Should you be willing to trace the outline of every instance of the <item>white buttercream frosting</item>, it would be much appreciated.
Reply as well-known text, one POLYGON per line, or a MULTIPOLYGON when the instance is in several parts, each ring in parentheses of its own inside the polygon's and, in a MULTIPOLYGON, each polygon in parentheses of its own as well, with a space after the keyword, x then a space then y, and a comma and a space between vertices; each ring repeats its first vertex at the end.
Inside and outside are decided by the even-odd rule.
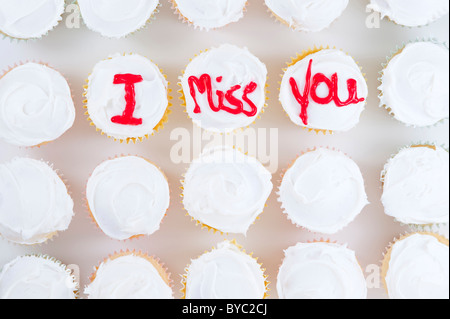
POLYGON ((256 219, 263 211, 267 200, 273 188, 270 172, 256 159, 230 148, 217 147, 205 150, 199 158, 193 161, 185 176, 184 183, 184 189, 183 204, 190 216, 206 225, 226 233, 240 233, 245 234, 256 219))
POLYGON ((448 245, 441 243, 434 236, 422 234, 415 234, 396 242, 392 247, 388 270, 385 278, 389 297, 393 299, 449 299, 449 249, 448 245))
POLYGON ((449 12, 449 0, 371 0, 371 1, 367 8, 381 13, 382 18, 387 17, 391 20, 400 25, 411 27, 423 26, 438 20, 449 12))
POLYGON ((66 230, 70 223, 74 214, 73 209, 74 204, 64 183, 55 171, 48 165, 41 161, 25 158, 16 158, 11 161, 0 165, 0 234, 10 241, 21 244, 31 245, 45 242, 53 233, 66 230))
POLYGON ((152 263, 148 259, 132 254, 127 255, 107 260, 100 265, 95 274, 95 278, 85 289, 85 294, 87 294, 89 299, 173 299, 173 293, 172 289, 152 263))
POLYGON ((367 288, 365 278, 362 270, 355 256, 355 252, 349 249, 345 246, 332 243, 319 242, 317 243, 300 243, 295 246, 288 248, 285 252, 285 258, 279 271, 277 285, 278 294, 280 299, 367 299, 367 288))
POLYGON ((422 127, 433 125, 440 121, 449 117, 449 50, 445 46, 429 42, 418 42, 407 44, 401 51, 392 58, 384 70, 381 80, 383 82, 379 88, 381 92, 380 98, 381 104, 390 109, 396 119, 407 125, 422 127))
MULTIPOLYGON (((332 49, 323 49, 318 52, 308 55, 304 58, 293 65, 287 68, 282 81, 280 91, 280 102, 292 121, 297 125, 313 129, 327 130, 344 132, 348 131, 354 127, 359 123, 361 114, 364 111, 368 94, 368 87, 360 68, 353 58, 340 50, 332 49), (307 109, 308 119, 307 126, 300 116, 302 108, 300 104, 295 97, 290 82, 291 77, 296 80, 300 95, 305 93, 304 92, 308 70, 311 59, 311 87, 315 75, 321 73, 331 81, 333 75, 337 73, 338 81, 338 96, 341 101, 346 101, 349 97, 348 80, 355 80, 357 88, 357 97, 365 100, 358 103, 353 103, 339 108, 333 100, 326 105, 320 104, 315 101, 308 94, 309 105, 307 109)), ((330 92, 327 86, 322 83, 317 87, 317 96, 321 98, 328 96, 330 92)))
POLYGON ((152 134, 157 126, 164 116, 169 105, 168 96, 168 84, 164 76, 156 65, 146 58, 137 54, 123 55, 116 54, 108 59, 100 62, 96 65, 88 80, 88 88, 86 93, 87 103, 87 108, 90 118, 97 128, 109 136, 118 139, 141 138, 152 134), (127 74, 140 75, 144 81, 135 84, 135 110, 132 117, 143 120, 141 125, 125 125, 111 122, 113 117, 122 115, 126 109, 125 84, 114 84, 115 75, 127 74))
POLYGON ((292 28, 299 31, 314 32, 320 31, 326 28, 342 14, 348 5, 349 0, 268 0, 264 0, 269 9, 279 18, 288 24, 292 28))
POLYGON ((75 109, 68 83, 60 73, 44 65, 35 63, 26 63, 11 70, 0 79, 0 139, 17 146, 27 147, 36 146, 43 143, 55 140, 72 127, 75 119, 75 109))
POLYGON ((193 260, 191 264, 186 270, 186 299, 264 299, 266 292, 266 286, 264 273, 257 261, 242 251, 234 244, 228 241, 225 241, 219 244, 217 248, 204 254, 197 259, 193 260))
POLYGON ((105 161, 95 169, 88 181, 86 191, 89 208, 95 220, 104 233, 114 239, 123 240, 140 235, 151 235, 159 229, 162 220, 170 204, 170 194, 168 182, 163 173, 155 166, 143 158, 130 156, 105 161))
POLYGON ((66 267, 54 259, 47 256, 22 256, 15 259, 3 267, 0 273, 0 299, 75 299, 78 285, 66 267))
POLYGON ((292 222, 311 231, 329 234, 334 234, 342 229, 354 220, 368 203, 364 185, 364 181, 360 170, 356 163, 340 151, 336 151, 322 148, 308 152, 298 158, 295 162, 285 173, 279 190, 279 200, 285 213, 292 222))
POLYGON ((121 0, 77 0, 84 21, 88 28, 92 30, 100 33, 104 36, 114 38, 121 38, 140 29, 145 25, 159 5, 159 0, 129 0, 125 1, 121 0))
POLYGON ((244 17, 244 10, 248 0, 174 0, 177 10, 192 24, 196 27, 206 30, 214 29, 223 27, 231 23, 236 22, 244 17))
POLYGON ((65 1, 61 0, 0 0, 0 32, 17 39, 24 39, 39 38, 55 27, 62 18, 62 14, 64 13, 65 1))
MULTIPOLYGON (((186 102, 186 108, 188 114, 196 124, 206 130, 223 133, 231 131, 248 126, 254 122, 261 112, 265 105, 266 101, 266 84, 268 71, 264 64, 246 48, 241 48, 228 44, 224 44, 217 48, 213 48, 201 54, 193 59, 187 67, 183 75, 180 79, 186 102), (192 76, 199 78, 204 74, 208 74, 211 78, 212 88, 212 97, 215 106, 219 106, 219 99, 216 93, 218 90, 225 93, 232 88, 238 85, 242 87, 233 93, 233 96, 244 103, 244 110, 251 111, 251 106, 243 100, 244 91, 247 86, 252 82, 256 83, 257 87, 252 93, 248 94, 248 98, 253 102, 257 109, 256 113, 253 117, 242 113, 238 114, 232 114, 224 110, 216 112, 211 108, 208 102, 208 93, 201 94, 196 86, 194 86, 196 99, 201 110, 201 113, 195 113, 195 101, 190 92, 189 79, 192 76), (218 77, 222 77, 221 83, 217 82, 218 77)), ((223 104, 232 109, 236 109, 236 107, 231 105, 226 99, 223 104)))
POLYGON ((449 223, 449 153, 441 147, 436 146, 435 149, 424 146, 418 147, 410 147, 402 150, 388 162, 383 173, 383 189, 382 202, 385 208, 386 214, 405 224, 417 224, 422 225, 444 223, 449 223))

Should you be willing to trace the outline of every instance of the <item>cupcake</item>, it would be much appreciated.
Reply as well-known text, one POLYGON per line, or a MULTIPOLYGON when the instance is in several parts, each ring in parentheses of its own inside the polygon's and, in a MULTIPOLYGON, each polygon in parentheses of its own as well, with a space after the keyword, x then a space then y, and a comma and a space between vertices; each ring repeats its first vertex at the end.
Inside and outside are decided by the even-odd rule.
POLYGON ((361 69, 351 56, 339 50, 333 49, 324 49, 320 48, 304 52, 290 63, 283 76, 280 89, 280 101, 284 109, 292 121, 297 125, 318 132, 347 132, 359 123, 361 114, 365 108, 368 91, 367 84, 361 69))
POLYGON ((44 255, 29 255, 18 257, 3 267, 0 273, 0 299, 76 299, 78 296, 78 284, 68 268, 59 261, 54 258, 44 255))
POLYGON ((382 265, 382 279, 390 299, 449 299, 449 241, 446 239, 435 234, 427 233, 414 233, 403 236, 392 244, 387 250, 382 265))
POLYGON ((118 39, 126 36, 144 27, 154 14, 160 5, 158 0, 131 0, 126 1, 118 0, 113 1, 109 0, 77 0, 83 20, 87 27, 91 30, 99 33, 105 37, 118 39))
POLYGON ((127 251, 118 253, 104 260, 96 269, 91 278, 91 282, 85 289, 85 293, 89 299, 173 299, 173 292, 171 286, 170 274, 157 258, 149 256, 140 252, 131 252, 127 251))
POLYGON ((57 25, 62 19, 65 7, 65 0, 42 0, 38 1, 32 0, 16 0, 12 1, 8 0, 0 0, 0 33, 1 33, 11 38, 22 40, 29 39, 35 39, 40 38, 45 35, 57 25))
POLYGON ((170 199, 169 185, 165 176, 157 167, 143 158, 132 156, 124 156, 103 162, 94 171, 88 180, 86 194, 88 207, 91 215, 95 222, 107 236, 119 240, 124 240, 145 235, 150 235, 157 231, 169 207, 170 199))
POLYGON ((263 299, 267 297, 268 287, 267 277, 257 260, 250 255, 246 254, 235 242, 225 241, 218 244, 218 247, 209 252, 205 253, 198 258, 192 261, 190 265, 186 268, 186 273, 183 277, 182 281, 183 287, 182 291, 184 299, 263 299))
POLYGON ((225 233, 233 233, 246 234, 249 228, 263 211, 273 188, 270 172, 257 160, 231 148, 225 147, 217 147, 206 149, 199 158, 193 161, 186 174, 183 183, 183 205, 190 216, 204 227, 225 233))
POLYGON ((207 51, 194 58, 189 64, 180 79, 180 83, 183 103, 189 116, 195 124, 206 130, 218 133, 228 133, 250 125, 256 120, 266 104, 266 84, 268 71, 265 65, 245 48, 240 48, 229 44, 225 44, 207 51))
POLYGON ((168 83, 165 77, 156 65, 145 57, 135 54, 121 55, 117 54, 97 64, 90 75, 85 88, 85 105, 89 121, 100 131, 110 137, 121 142, 132 142, 141 141, 162 128, 170 111, 168 83))
POLYGON ((435 21, 449 13, 449 0, 429 0, 425 1, 421 0, 371 0, 368 9, 378 12, 382 15, 382 18, 387 17, 392 21, 399 25, 411 27, 425 26, 435 21))
POLYGON ((13 145, 23 147, 35 147, 56 140, 72 127, 75 119, 75 109, 70 88, 64 77, 54 69, 42 64, 30 62, 14 67, 0 78, 0 111, 2 115, 0 119, 0 140, 13 145))
POLYGON ((278 194, 284 212, 295 225, 305 228, 312 232, 331 234, 337 233, 353 221, 368 203, 363 177, 357 164, 342 152, 323 148, 307 152, 300 156, 296 160, 284 174, 278 194))
POLYGON ((59 232, 67 230, 74 214, 73 209, 74 204, 64 183, 55 171, 47 164, 41 161, 25 158, 16 158, 11 161, 0 165, 0 234, 8 240, 15 243, 26 245, 42 244, 59 232))
POLYGON ((248 0, 171 0, 173 7, 178 14, 181 20, 201 30, 208 30, 220 28, 232 23, 236 22, 243 18, 246 5, 248 0))
POLYGON ((317 1, 305 0, 287 0, 282 1, 278 0, 265 0, 265 4, 276 18, 283 23, 288 25, 292 29, 297 31, 312 32, 319 32, 329 27, 332 22, 339 18, 348 6, 348 0, 321 0, 317 1))
POLYGON ((449 223, 449 153, 441 147, 429 144, 422 145, 414 145, 403 149, 389 160, 382 173, 383 193, 381 200, 384 206, 386 214, 393 217, 399 222, 420 227, 428 226, 434 224, 449 223))
POLYGON ((385 107, 397 120, 408 126, 421 127, 432 126, 445 119, 449 119, 449 49, 444 45, 431 40, 410 43, 398 50, 392 57, 388 58, 388 62, 381 74, 380 98, 381 106, 385 107))
POLYGON ((280 299, 367 299, 367 286, 363 272, 358 262, 354 251, 350 250, 346 246, 328 242, 315 242, 313 243, 301 243, 289 248, 285 252, 285 258, 279 270, 277 284, 277 290, 280 299))

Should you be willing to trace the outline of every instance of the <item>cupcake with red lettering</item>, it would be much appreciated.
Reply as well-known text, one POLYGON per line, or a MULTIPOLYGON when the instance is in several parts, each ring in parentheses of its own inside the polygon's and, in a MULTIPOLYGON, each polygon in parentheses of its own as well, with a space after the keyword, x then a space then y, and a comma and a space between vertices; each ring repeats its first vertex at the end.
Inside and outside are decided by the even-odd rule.
POLYGON ((279 100, 293 123, 311 131, 327 133, 340 132, 346 132, 352 129, 359 123, 361 115, 365 108, 368 92, 368 87, 361 69, 352 57, 340 50, 325 48, 315 48, 299 55, 290 62, 282 78, 279 100))
POLYGON ((88 120, 102 134, 121 142, 136 142, 148 138, 164 126, 170 113, 170 92, 166 78, 158 66, 148 59, 138 54, 116 54, 103 61, 99 62, 94 68, 88 79, 85 87, 84 100, 88 120))
POLYGON ((266 104, 266 94, 267 68, 260 60, 245 48, 240 48, 230 44, 226 44, 219 47, 208 50, 195 57, 188 65, 180 78, 181 98, 188 114, 195 124, 206 130, 217 133, 227 133, 250 126, 260 115, 266 104))

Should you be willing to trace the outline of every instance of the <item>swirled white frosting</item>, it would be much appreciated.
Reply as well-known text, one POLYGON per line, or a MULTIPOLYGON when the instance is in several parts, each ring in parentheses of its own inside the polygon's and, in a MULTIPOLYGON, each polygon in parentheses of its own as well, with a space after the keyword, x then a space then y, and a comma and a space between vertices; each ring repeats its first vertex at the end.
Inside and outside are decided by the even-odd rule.
POLYGON ((263 211, 267 200, 273 188, 270 172, 256 159, 230 148, 217 147, 205 150, 199 159, 193 161, 185 176, 183 204, 190 216, 204 224, 226 233, 240 233, 245 234, 256 219, 263 211))
POLYGON ((292 166, 288 169, 283 178, 279 191, 279 200, 282 204, 284 211, 292 222, 311 231, 329 234, 334 234, 342 229, 354 220, 368 203, 364 185, 364 181, 360 170, 356 163, 340 151, 335 151, 323 148, 308 152, 298 158, 292 166))
POLYGON ((150 235, 157 231, 170 203, 170 194, 168 182, 163 174, 157 167, 140 157, 128 156, 106 161, 99 165, 92 174, 88 181, 86 191, 89 208, 97 223, 104 233, 114 239, 123 240, 139 235, 150 235))
POLYGON ((87 294, 89 299, 173 299, 173 292, 171 288, 161 276, 159 272, 151 262, 145 258, 132 254, 113 259, 109 259, 101 264, 95 274, 95 278, 85 289, 85 294, 87 294))
POLYGON ((382 202, 385 208, 386 214, 405 224, 420 224, 425 225, 430 224, 449 223, 449 153, 442 148, 436 146, 436 150, 425 146, 421 147, 412 147, 401 150, 394 158, 390 159, 385 168, 383 182, 384 182, 383 189, 382 202))
POLYGON ((44 65, 33 63, 26 63, 11 70, 0 79, 0 138, 8 143, 19 146, 26 147, 36 146, 43 143, 55 140, 72 127, 75 119, 75 109, 68 83, 60 73, 44 65))
POLYGON ((187 269, 186 288, 186 299, 263 299, 266 292, 265 276, 263 271, 255 259, 243 252, 234 244, 228 241, 224 241, 218 245, 218 247, 210 252, 204 254, 197 259, 193 260, 191 264, 187 269))
POLYGON ((421 234, 414 234, 395 243, 392 248, 387 274, 385 278, 389 297, 392 299, 449 299, 449 246, 441 243, 434 236, 421 234))
POLYGON ((55 27, 62 18, 62 14, 64 13, 65 1, 63 0, 16 0, 12 1, 8 0, 0 0, 0 32, 17 39, 24 39, 39 38, 55 27))
POLYGON ((243 18, 245 6, 246 6, 247 0, 174 0, 176 7, 181 14, 183 16, 196 27, 205 30, 220 28, 237 21, 243 18))
POLYGON ((100 33, 104 36, 114 38, 121 38, 142 28, 148 21, 159 4, 159 0, 129 0, 125 1, 121 0, 78 0, 79 5, 83 20, 89 29, 100 33))
POLYGON ((355 256, 355 252, 344 246, 332 243, 319 242, 317 243, 299 243, 295 246, 288 248, 285 252, 285 258, 278 274, 277 288, 278 294, 280 299, 367 299, 367 288, 365 278, 362 270, 355 256))
POLYGON ((101 130, 109 136, 118 139, 137 138, 152 134, 155 128, 164 116, 168 106, 168 84, 165 78, 157 66, 152 62, 146 58, 137 54, 125 55, 116 54, 108 59, 100 62, 96 65, 88 80, 88 88, 86 93, 87 103, 87 108, 90 118, 97 128, 101 130), (130 74, 142 76, 143 81, 135 84, 135 98, 136 104, 133 116, 138 119, 142 119, 142 125, 125 125, 114 123, 110 120, 114 117, 122 115, 126 108, 125 91, 125 84, 114 84, 114 77, 119 74, 130 74))
POLYGON ((381 104, 391 109, 395 118, 407 125, 422 127, 433 125, 440 121, 449 117, 449 50, 445 46, 428 42, 417 42, 408 44, 401 52, 393 57, 383 72, 382 83, 379 88, 382 93, 380 96, 381 104))
POLYGON ((342 14, 348 5, 349 0, 281 0, 264 0, 269 9, 279 18, 286 22, 292 28, 299 31, 312 32, 317 32, 326 28, 342 14))
POLYGON ((449 12, 449 0, 425 0, 427 1, 419 0, 371 0, 371 2, 367 7, 382 14, 382 18, 387 17, 391 20, 400 25, 411 27, 423 26, 438 20, 449 12))
MULTIPOLYGON (((206 130, 216 132, 224 133, 248 126, 254 122, 265 105, 266 101, 266 83, 268 71, 265 65, 245 48, 240 48, 229 44, 225 44, 207 51, 194 58, 187 67, 184 74, 180 79, 183 91, 185 96, 187 113, 192 119, 194 123, 206 130), (192 76, 199 78, 204 74, 209 74, 212 80, 213 99, 216 107, 218 104, 218 97, 216 94, 217 90, 226 92, 236 85, 240 85, 242 87, 232 94, 240 100, 243 95, 245 87, 253 81, 258 85, 255 91, 247 96, 254 103, 258 110, 256 115, 250 117, 244 114, 231 114, 223 110, 216 112, 212 110, 208 102, 208 93, 200 94, 195 86, 196 99, 201 109, 201 113, 194 113, 195 107, 195 102, 190 93, 189 78, 192 76), (219 77, 224 77, 220 83, 215 80, 219 77)), ((250 107, 242 100, 244 104, 244 109, 249 111, 250 107)), ((225 101, 224 104, 231 108, 235 108, 225 101)))
MULTIPOLYGON (((341 107, 338 107, 333 100, 327 105, 317 103, 309 97, 309 106, 307 110, 308 116, 308 125, 305 125, 300 116, 301 112, 301 106, 294 96, 290 83, 290 78, 294 78, 297 82, 300 93, 303 94, 306 83, 307 69, 312 58, 311 78, 316 74, 321 73, 330 79, 335 72, 338 77, 338 92, 339 98, 343 101, 347 100, 349 96, 347 81, 351 79, 355 80, 357 84, 357 97, 367 99, 368 93, 368 87, 360 68, 352 57, 339 50, 333 49, 323 49, 316 53, 307 56, 287 69, 283 77, 280 90, 280 102, 292 121, 299 126, 315 129, 338 131, 343 132, 348 131, 354 127, 359 123, 361 114, 364 110, 366 101, 341 107)), ((318 97, 326 97, 329 93, 327 86, 322 84, 318 86, 317 93, 318 97)))
POLYGON ((0 299, 75 299, 75 292, 78 286, 73 277, 64 265, 50 257, 44 256, 20 256, 15 259, 3 267, 0 273, 0 299))
POLYGON ((10 241, 21 244, 31 245, 45 242, 50 234, 67 229, 74 215, 73 210, 74 203, 70 196, 64 183, 54 170, 44 162, 26 158, 15 158, 10 162, 0 165, 0 234, 10 241))

